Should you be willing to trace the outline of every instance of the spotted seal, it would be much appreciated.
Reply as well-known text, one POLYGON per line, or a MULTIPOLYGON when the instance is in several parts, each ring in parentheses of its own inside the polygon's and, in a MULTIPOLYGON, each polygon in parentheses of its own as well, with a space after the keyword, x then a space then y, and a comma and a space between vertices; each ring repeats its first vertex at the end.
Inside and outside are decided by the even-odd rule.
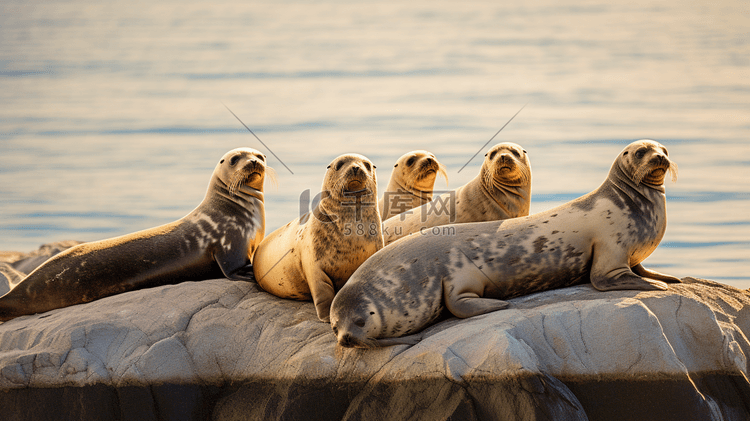
POLYGON ((330 305, 335 293, 345 284, 353 272, 369 257, 384 246, 379 211, 377 207, 377 183, 375 167, 370 160, 360 154, 345 154, 335 158, 327 168, 322 186, 322 198, 315 209, 281 227, 270 234, 260 243, 253 260, 253 269, 258 283, 265 291, 282 298, 313 301, 320 320, 328 322, 330 305))
POLYGON ((264 237, 264 206, 263 185, 267 174, 271 174, 272 169, 266 166, 266 157, 255 149, 239 148, 226 153, 215 167, 204 199, 193 211, 179 220, 157 227, 109 239, 76 245, 51 258, 33 271, 9 292, 0 298, 0 322, 24 315, 33 314, 73 305, 132 290, 187 281, 194 281, 223 277, 240 280, 253 279, 241 273, 241 269, 249 264, 257 246, 264 237))
POLYGON ((384 220, 383 231, 386 245, 410 234, 427 232, 429 228, 456 223, 479 222, 512 218, 529 215, 531 192, 531 165, 526 151, 516 143, 507 142, 494 145, 486 155, 479 173, 475 178, 455 190, 441 195, 421 206, 384 220))
POLYGON ((656 141, 642 140, 628 145, 615 160, 605 182, 591 193, 549 210, 526 217, 488 222, 455 225, 455 236, 416 235, 394 243, 374 255, 358 269, 335 297, 331 311, 331 325, 340 345, 347 347, 369 347, 402 343, 413 344, 421 338, 418 332, 437 318, 444 305, 455 317, 464 318, 506 308, 509 304, 506 299, 541 291, 589 282, 600 291, 627 289, 646 290, 666 290, 668 282, 681 282, 678 278, 645 269, 641 264, 657 247, 666 230, 666 202, 664 180, 668 170, 676 180, 677 167, 668 157, 667 149, 656 141))
POLYGON ((381 217, 384 221, 391 217, 424 204, 432 200, 434 184, 438 173, 448 180, 445 166, 436 159, 434 154, 424 150, 414 150, 403 155, 398 159, 393 169, 386 189, 379 202, 379 206, 381 217))

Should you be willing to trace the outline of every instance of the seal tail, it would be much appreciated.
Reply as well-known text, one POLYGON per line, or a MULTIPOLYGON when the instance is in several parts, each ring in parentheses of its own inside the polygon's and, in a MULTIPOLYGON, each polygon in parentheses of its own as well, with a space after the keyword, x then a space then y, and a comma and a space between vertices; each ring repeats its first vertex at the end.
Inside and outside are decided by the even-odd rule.
POLYGON ((12 289, 25 278, 26 274, 22 273, 14 268, 10 264, 4 263, 0 263, 0 297, 5 293, 12 289), (8 290, 4 290, 4 286, 2 280, 3 276, 7 282, 7 286, 8 290))

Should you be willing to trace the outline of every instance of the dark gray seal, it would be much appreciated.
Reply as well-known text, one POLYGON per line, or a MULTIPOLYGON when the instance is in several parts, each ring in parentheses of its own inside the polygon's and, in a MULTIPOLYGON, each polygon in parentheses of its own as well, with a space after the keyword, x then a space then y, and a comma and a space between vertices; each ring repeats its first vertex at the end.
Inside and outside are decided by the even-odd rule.
POLYGON ((248 265, 258 245, 264 236, 264 221, 263 184, 267 173, 271 171, 263 154, 251 148, 239 148, 225 154, 215 168, 204 199, 194 210, 184 217, 172 223, 110 239, 80 244, 53 257, 34 270, 9 292, 0 298, 0 322, 24 315, 33 314, 73 305, 132 290, 187 281, 195 281, 224 277, 239 280, 253 279, 239 270, 248 265))
POLYGON ((375 254, 358 269, 335 297, 331 309, 331 325, 340 345, 347 347, 372 347, 399 343, 414 344, 421 338, 416 333, 437 319, 444 306, 456 317, 465 318, 508 307, 507 299, 546 290, 590 282, 600 291, 625 289, 648 290, 667 290, 667 282, 681 282, 678 278, 645 269, 641 264, 657 247, 666 230, 666 204, 664 179, 669 170, 676 179, 677 166, 669 160, 666 148, 655 141, 641 140, 628 145, 616 159, 604 183, 593 192, 550 210, 525 217, 481 223, 455 224, 455 235, 416 235, 398 241, 375 254))

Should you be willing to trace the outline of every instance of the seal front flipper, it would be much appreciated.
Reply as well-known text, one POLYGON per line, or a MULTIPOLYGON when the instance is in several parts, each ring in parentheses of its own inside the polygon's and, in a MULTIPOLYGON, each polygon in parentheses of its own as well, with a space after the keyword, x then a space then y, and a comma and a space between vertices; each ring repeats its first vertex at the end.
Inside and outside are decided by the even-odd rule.
POLYGON ((616 290, 667 290, 668 288, 664 282, 644 278, 634 273, 626 263, 628 259, 624 249, 616 245, 605 242, 598 242, 594 244, 592 255, 592 264, 590 274, 590 279, 592 284, 596 289, 601 291, 616 290))
POLYGON ((647 269, 640 264, 632 267, 631 270, 639 276, 644 277, 669 283, 680 283, 682 282, 679 278, 647 269))
POLYGON ((333 283, 328 275, 319 267, 313 262, 303 262, 303 269, 318 316, 321 321, 328 323, 330 322, 330 309, 335 293, 333 283))
POLYGON ((503 309, 509 306, 509 302, 491 298, 485 298, 480 295, 483 291, 484 287, 482 282, 474 282, 454 279, 448 283, 444 284, 444 296, 445 304, 449 311, 455 316, 459 318, 466 318, 491 312, 503 309))
POLYGON ((248 261, 241 262, 235 257, 219 251, 219 252, 214 253, 214 260, 217 264, 225 277, 231 280, 242 281, 254 281, 255 279, 252 266, 248 261))
POLYGON ((375 339, 371 342, 380 347, 383 347, 397 345, 408 345, 412 346, 417 344, 422 340, 423 336, 421 333, 395 338, 387 338, 375 339))
POLYGON ((249 281, 253 282, 257 280, 256 279, 254 273, 252 264, 248 263, 248 264, 235 270, 227 276, 225 275, 228 279, 233 280, 249 281))

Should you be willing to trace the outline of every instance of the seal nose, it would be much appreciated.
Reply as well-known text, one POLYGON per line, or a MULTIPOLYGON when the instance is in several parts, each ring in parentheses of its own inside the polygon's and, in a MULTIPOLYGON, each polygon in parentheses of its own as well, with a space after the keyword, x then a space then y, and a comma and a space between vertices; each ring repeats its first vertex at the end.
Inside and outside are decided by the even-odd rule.
POLYGON ((354 176, 358 175, 359 171, 361 170, 360 167, 356 166, 354 166, 353 168, 352 166, 352 171, 354 176))
POLYGON ((513 161, 513 160, 510 154, 508 153, 503 153, 499 155, 498 161, 502 162, 503 163, 509 163, 513 161))
POLYGON ((354 344, 352 340, 353 339, 351 335, 347 333, 345 333, 339 340, 339 344, 344 347, 350 348, 354 347, 354 344))

